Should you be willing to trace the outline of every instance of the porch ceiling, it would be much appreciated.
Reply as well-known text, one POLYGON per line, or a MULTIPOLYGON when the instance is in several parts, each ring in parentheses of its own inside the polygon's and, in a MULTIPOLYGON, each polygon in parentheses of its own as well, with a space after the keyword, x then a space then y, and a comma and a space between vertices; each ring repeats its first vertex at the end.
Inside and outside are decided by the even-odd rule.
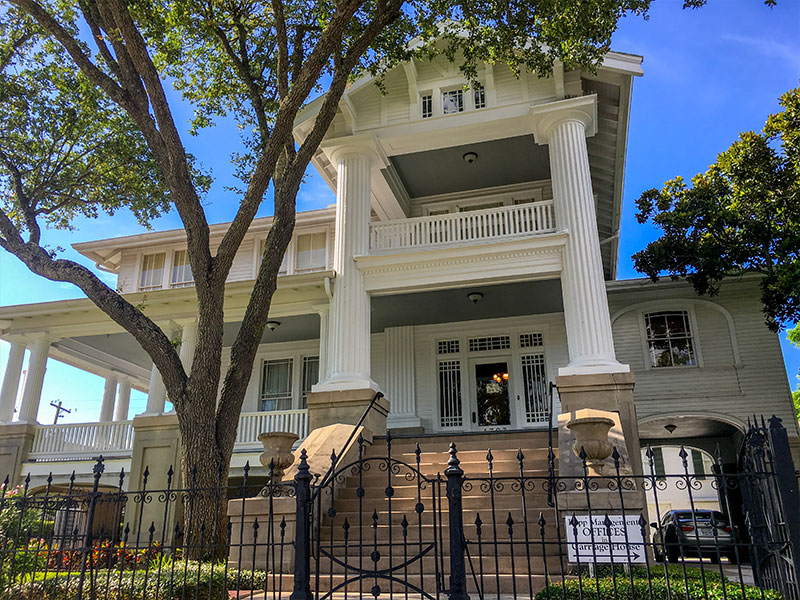
POLYGON ((457 146, 394 156, 390 159, 400 177, 409 196, 413 198, 494 187, 505 185, 550 179, 549 155, 547 146, 536 145, 532 134, 516 137, 457 146), (470 165, 461 157, 468 152, 475 152, 479 158, 470 165))
POLYGON ((563 312, 560 280, 540 280, 498 285, 476 285, 461 288, 373 297, 372 302, 372 332, 381 332, 387 327, 468 321, 494 318, 563 312), (473 291, 483 292, 483 297, 477 304, 467 299, 467 294, 473 291))

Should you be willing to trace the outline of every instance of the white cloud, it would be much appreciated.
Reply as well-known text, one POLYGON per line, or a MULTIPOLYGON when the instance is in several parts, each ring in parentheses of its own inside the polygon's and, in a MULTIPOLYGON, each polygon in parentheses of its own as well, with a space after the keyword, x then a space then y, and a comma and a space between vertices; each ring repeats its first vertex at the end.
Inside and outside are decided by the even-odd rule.
POLYGON ((749 36, 733 34, 723 34, 720 39, 749 47, 767 57, 780 60, 789 65, 800 74, 800 46, 749 36))

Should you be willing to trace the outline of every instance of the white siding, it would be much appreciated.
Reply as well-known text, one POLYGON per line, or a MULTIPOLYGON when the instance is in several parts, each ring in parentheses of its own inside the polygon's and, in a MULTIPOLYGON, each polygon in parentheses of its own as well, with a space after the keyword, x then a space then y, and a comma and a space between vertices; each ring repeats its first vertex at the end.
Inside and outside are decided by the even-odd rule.
POLYGON ((780 417, 791 434, 798 431, 778 337, 766 328, 760 308, 758 289, 753 283, 732 283, 724 286, 719 296, 698 298, 688 286, 664 285, 645 285, 641 290, 614 290, 608 295, 612 315, 619 315, 612 325, 618 360, 631 366, 637 378, 634 393, 638 418, 664 414, 714 414, 732 417, 743 423, 755 414, 767 418, 774 414, 780 417), (645 312, 687 308, 693 316, 693 332, 699 363, 697 367, 650 368, 643 337, 644 333, 640 315, 645 312), (737 345, 742 363, 736 365, 734 349, 737 345), (733 321, 733 337, 726 317, 726 312, 733 321))
POLYGON ((505 104, 518 102, 523 100, 523 86, 520 80, 516 77, 509 67, 503 64, 494 65, 494 77, 498 104, 505 104))
POLYGON ((137 268, 137 253, 134 251, 123 251, 117 281, 117 288, 123 293, 128 293, 135 292, 137 288, 137 281, 138 277, 137 268))

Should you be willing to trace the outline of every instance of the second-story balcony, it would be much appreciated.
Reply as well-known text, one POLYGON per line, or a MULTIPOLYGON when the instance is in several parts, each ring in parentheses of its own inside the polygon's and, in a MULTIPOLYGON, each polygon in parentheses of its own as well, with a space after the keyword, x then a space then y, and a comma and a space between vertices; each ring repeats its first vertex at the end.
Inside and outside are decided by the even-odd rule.
POLYGON ((462 212, 426 216, 413 218, 374 222, 370 226, 370 253, 383 253, 401 250, 414 250, 512 239, 556 232, 556 224, 553 200, 537 202, 462 212))
POLYGON ((498 283, 560 277, 561 269, 561 252, 568 234, 558 229, 553 200, 541 200, 532 202, 370 223, 369 254, 355 257, 369 294, 385 294, 484 283, 498 283))

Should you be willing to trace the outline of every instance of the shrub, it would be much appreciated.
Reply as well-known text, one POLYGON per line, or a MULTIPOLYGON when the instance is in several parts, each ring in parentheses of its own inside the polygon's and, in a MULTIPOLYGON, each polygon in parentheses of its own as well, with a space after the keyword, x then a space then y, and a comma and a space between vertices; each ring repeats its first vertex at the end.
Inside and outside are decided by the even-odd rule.
MULTIPOLYGON (((224 565, 192 562, 161 560, 152 562, 149 569, 123 570, 117 569, 88 571, 85 577, 82 596, 86 598, 96 597, 111 600, 182 600, 196 598, 200 600, 229 600, 227 589, 255 590, 264 588, 268 575, 265 571, 225 570, 224 565)), ((48 573, 46 577, 42 574, 37 578, 19 582, 0 593, 0 600, 75 600, 78 596, 79 572, 73 571, 68 578, 66 573, 48 573)))
POLYGON ((704 587, 702 580, 677 578, 670 577, 669 588, 665 578, 653 578, 650 582, 646 579, 634 579, 632 587, 630 579, 616 578, 617 596, 614 595, 614 580, 610 577, 596 579, 587 577, 581 582, 577 580, 569 580, 564 583, 551 584, 535 596, 536 600, 605 600, 616 597, 632 600, 668 600, 673 597, 689 600, 781 600, 782 596, 771 590, 764 591, 752 586, 745 586, 743 594, 742 586, 737 583, 707 580, 704 587))

